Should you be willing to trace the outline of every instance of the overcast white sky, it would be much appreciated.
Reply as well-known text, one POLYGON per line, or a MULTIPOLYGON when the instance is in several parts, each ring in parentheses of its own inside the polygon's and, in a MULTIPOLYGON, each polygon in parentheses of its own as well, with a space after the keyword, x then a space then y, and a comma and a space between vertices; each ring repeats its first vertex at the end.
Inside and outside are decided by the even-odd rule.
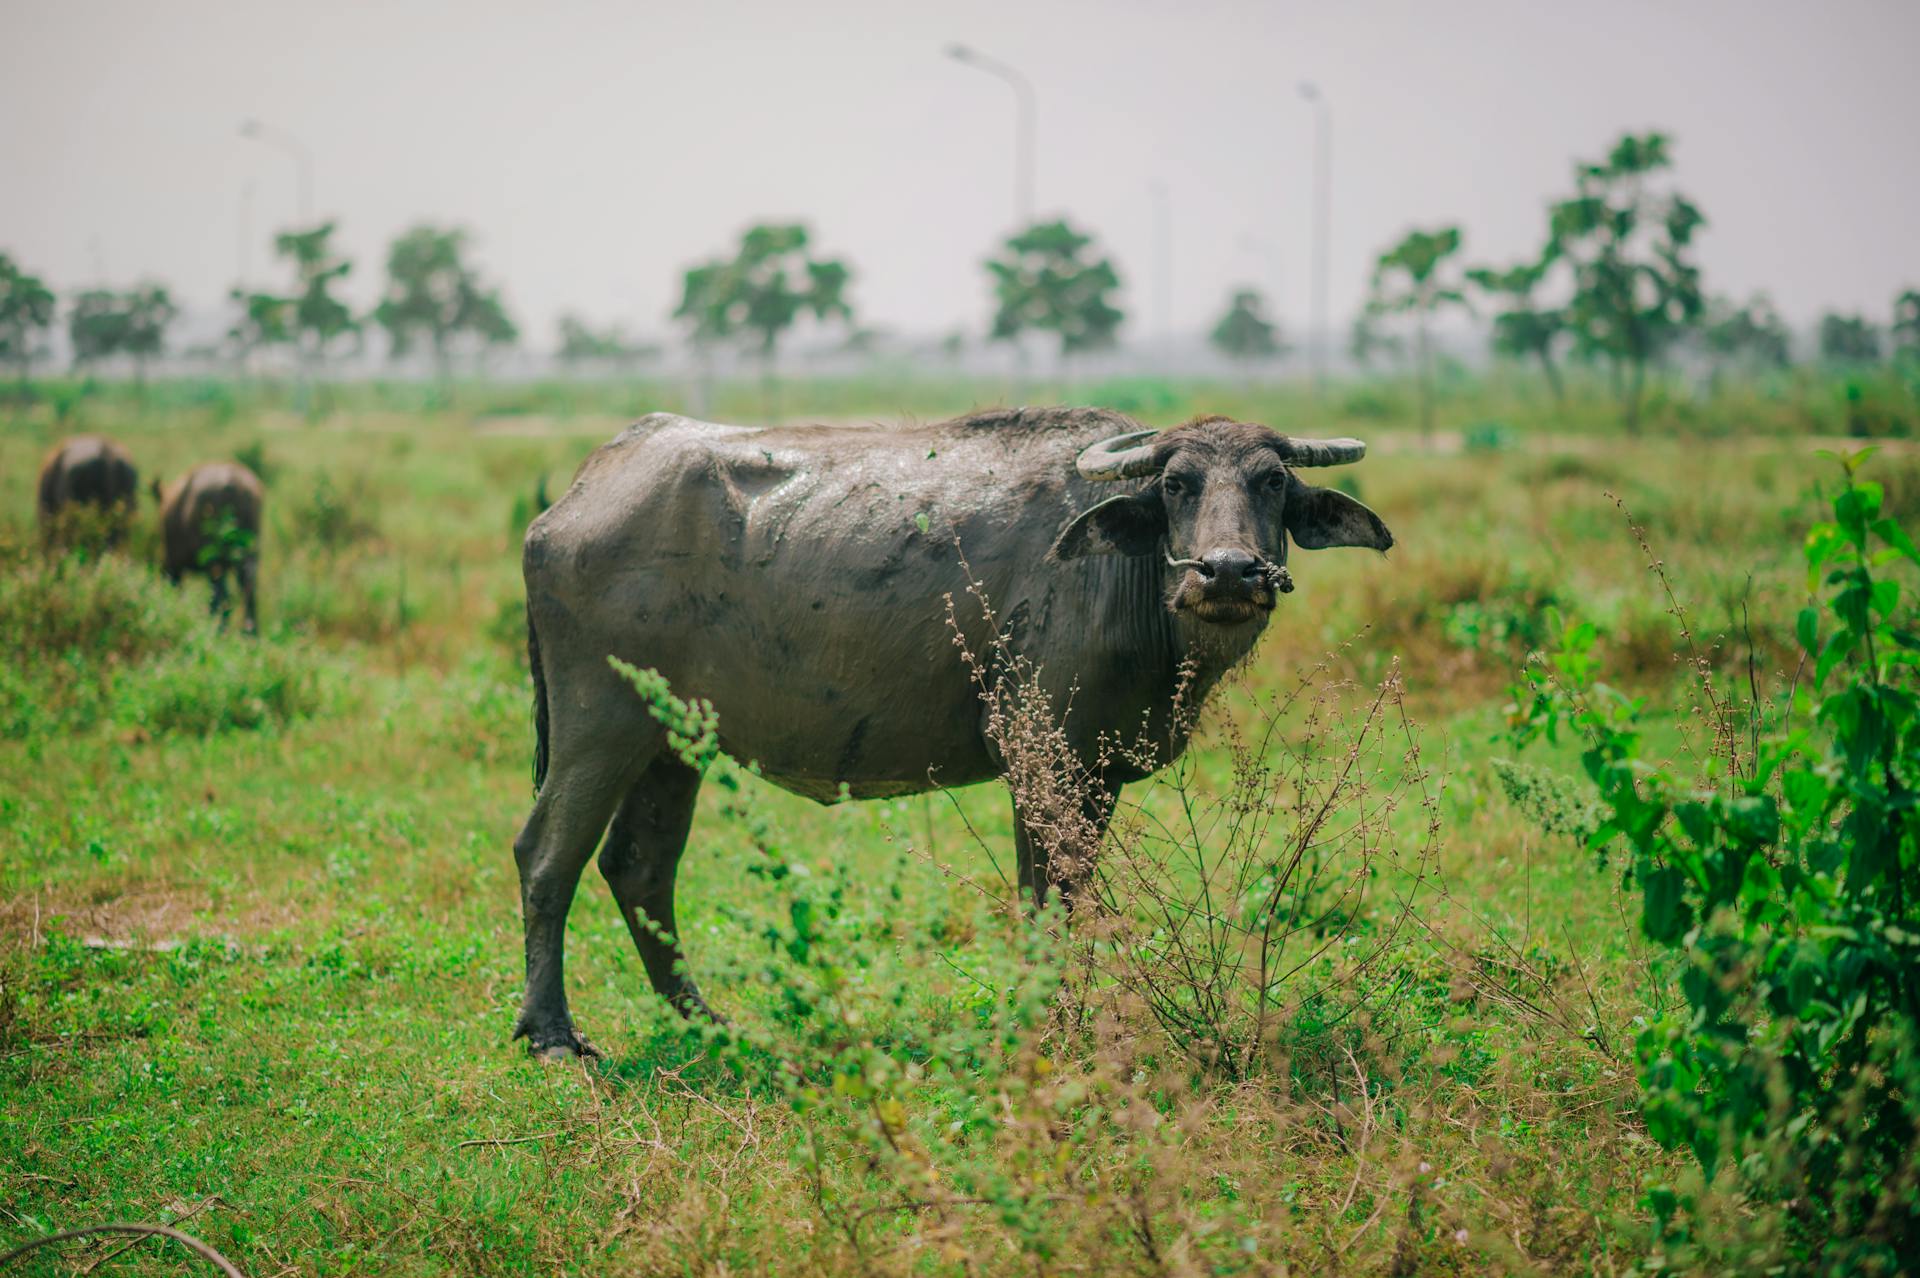
POLYGON ((372 300, 387 239, 420 219, 467 225, 533 343, 548 344, 561 309, 661 333, 681 266, 722 249, 750 220, 801 218, 857 268, 854 299, 867 323, 918 333, 981 327, 988 309, 979 261, 1012 219, 1012 92, 939 52, 958 39, 1021 67, 1039 86, 1038 206, 1089 226, 1116 256, 1135 310, 1128 333, 1152 333, 1152 181, 1171 189, 1174 327, 1208 324, 1236 282, 1264 287, 1295 334, 1307 316, 1312 118, 1296 84, 1318 82, 1334 106, 1332 307, 1337 322, 1358 304, 1371 256, 1409 226, 1460 222, 1474 260, 1504 261, 1537 247, 1545 200, 1567 188, 1572 158, 1599 155, 1621 130, 1659 126, 1675 134, 1681 182, 1711 219, 1699 253, 1713 291, 1769 290, 1792 322, 1835 306, 1885 317, 1897 288, 1920 283, 1920 4, 1913 0, 1318 3, 1127 0, 930 5, 874 0, 309 4, 222 0, 0 0, 0 246, 61 287, 157 276, 193 307, 215 307, 242 268, 242 211, 251 190, 250 271, 268 279, 268 234, 295 215, 294 168, 287 156, 237 133, 250 116, 298 135, 313 151, 319 211, 340 218, 360 303, 372 300))

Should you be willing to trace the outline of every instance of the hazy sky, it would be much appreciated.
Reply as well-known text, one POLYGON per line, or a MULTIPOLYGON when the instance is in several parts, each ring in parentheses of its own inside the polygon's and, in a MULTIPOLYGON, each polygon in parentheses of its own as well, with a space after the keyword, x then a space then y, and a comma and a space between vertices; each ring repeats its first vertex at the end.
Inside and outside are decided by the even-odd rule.
POLYGON ((1699 250, 1709 288, 1737 294, 1765 288, 1795 323, 1835 306, 1885 317, 1897 288, 1920 283, 1919 4, 1913 1, 1604 3, 1222 3, 1217 0, 920 4, 871 0, 325 4, 167 0, 0 0, 0 246, 62 287, 155 275, 191 306, 213 308, 243 267, 269 279, 268 235, 296 212, 293 162, 237 130, 251 116, 295 134, 312 149, 319 212, 340 218, 359 303, 372 300, 387 239, 419 219, 465 224, 532 341, 546 345, 561 309, 663 332, 680 266, 720 250, 752 219, 802 218, 858 271, 853 297, 867 323, 927 334, 982 326, 988 308, 979 260, 1012 220, 1012 93, 1003 83, 940 56, 957 39, 1021 67, 1039 86, 1038 205, 1091 227, 1115 255, 1130 295, 1132 336, 1154 332, 1152 182, 1168 184, 1174 232, 1172 315, 1179 330, 1209 323, 1236 282, 1264 287, 1296 334, 1308 311, 1312 119, 1297 82, 1316 80, 1334 108, 1332 301, 1337 320, 1357 306, 1372 255, 1409 226, 1460 222, 1471 258, 1499 262, 1537 247, 1545 200, 1567 189, 1572 158, 1598 156, 1620 131, 1658 126, 1676 135, 1680 179, 1711 219, 1699 250))

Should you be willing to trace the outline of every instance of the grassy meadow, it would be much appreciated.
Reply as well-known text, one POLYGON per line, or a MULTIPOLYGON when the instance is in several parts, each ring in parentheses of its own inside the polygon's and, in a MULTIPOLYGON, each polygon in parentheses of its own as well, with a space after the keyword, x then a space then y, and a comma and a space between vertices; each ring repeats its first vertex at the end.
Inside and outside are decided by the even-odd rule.
MULTIPOLYGON (((1387 381, 1308 389, 1127 381, 1029 395, 1110 404, 1157 426, 1216 411, 1302 433, 1360 435, 1374 452, 1337 478, 1386 518, 1400 542, 1390 556, 1305 552, 1257 655, 1208 710, 1196 747, 1177 774, 1130 790, 1111 857, 1128 907, 1190 902, 1211 869, 1238 875, 1289 840, 1309 795, 1337 795, 1340 816, 1310 848, 1271 1012, 1245 1013, 1243 957, 1143 923, 1050 936, 1002 908, 1013 848, 1004 788, 821 808, 717 762, 680 876, 679 917, 704 992, 738 1023, 732 1036, 684 1027, 652 995, 613 902, 590 867, 572 912, 568 980, 575 1017, 604 1060, 542 1065, 509 1040, 523 967, 512 839, 530 801, 531 724, 517 553, 521 529, 586 454, 639 412, 685 404, 678 386, 332 387, 310 421, 278 394, 217 382, 95 388, 53 383, 0 419, 0 1248, 100 1220, 175 1221, 255 1275, 1624 1273, 1651 1262, 1646 1186, 1698 1173, 1645 1134, 1631 1048, 1636 1025, 1678 996, 1616 867, 1581 849, 1573 746, 1516 751, 1504 736, 1514 671, 1566 615, 1596 622, 1609 676, 1677 713, 1654 720, 1660 754, 1699 750, 1677 654, 1688 646, 1629 515, 1686 607, 1691 643, 1737 695, 1783 686, 1800 661, 1792 621, 1809 590, 1800 548, 1839 472, 1815 450, 1920 427, 1911 385, 1799 375, 1699 394, 1662 393, 1631 438, 1597 395, 1559 407, 1525 377, 1458 380, 1445 389, 1440 432, 1419 437, 1407 388, 1387 381), (258 641, 209 625, 204 581, 174 592, 158 577, 152 502, 122 553, 49 558, 33 529, 33 479, 46 448, 82 429, 117 437, 149 479, 210 458, 242 458, 267 481, 258 641), (1229 815, 1234 794, 1282 794, 1255 838, 1229 815)), ((782 415, 834 421, 947 416, 1004 399, 997 386, 907 380, 788 385, 782 415)), ((1920 498, 1920 456, 1892 437, 1870 465, 1891 513, 1910 519, 1920 498)), ((36 1251, 18 1273, 81 1273, 127 1240, 36 1251)), ((99 1273, 184 1273, 185 1255, 149 1240, 100 1266, 99 1273)), ((754 385, 719 387, 708 416, 751 422, 763 409, 754 385)), ((1727 1256, 1764 1223, 1730 1202, 1719 1221, 1727 1256)))

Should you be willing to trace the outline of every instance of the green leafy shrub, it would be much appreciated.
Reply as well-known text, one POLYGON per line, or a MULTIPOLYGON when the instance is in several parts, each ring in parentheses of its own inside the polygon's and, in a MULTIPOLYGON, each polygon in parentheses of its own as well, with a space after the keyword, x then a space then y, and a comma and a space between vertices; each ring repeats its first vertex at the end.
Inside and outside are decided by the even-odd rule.
POLYGON ((45 559, 21 547, 0 579, 0 632, 6 633, 15 663, 53 659, 75 649, 106 661, 140 662, 182 644, 200 620, 199 613, 182 593, 162 589, 151 570, 114 555, 92 561, 78 554, 45 559))
POLYGON ((1511 427, 1500 421, 1481 421, 1466 426, 1462 432, 1462 450, 1469 455, 1481 455, 1510 451, 1515 445, 1515 433, 1511 427))
POLYGON ((330 554, 378 536, 378 528, 370 517, 363 513, 370 503, 362 483, 343 495, 329 475, 323 472, 316 479, 308 498, 292 506, 293 531, 298 542, 330 554))
POLYGON ((1912 394, 1891 373, 1869 374, 1855 373, 1839 378, 1833 388, 1837 422, 1846 435, 1858 438, 1904 437, 1913 433, 1915 420, 1912 394))
POLYGON ((1920 629, 1911 591, 1895 573, 1920 562, 1920 552, 1897 522, 1881 514, 1882 489, 1856 476, 1863 455, 1844 461, 1846 484, 1804 543, 1810 590, 1826 595, 1797 618, 1804 667, 1782 700, 1739 707, 1697 658, 1695 694, 1708 735, 1705 775, 1690 783, 1649 761, 1643 742, 1644 705, 1599 680, 1592 624, 1568 625, 1549 663, 1530 667, 1514 711, 1522 744, 1570 725, 1586 743, 1581 762, 1606 812, 1588 846, 1625 845, 1645 936, 1678 958, 1681 1001, 1645 1027, 1636 1043, 1646 1123, 1656 1141, 1694 1154, 1699 1179, 1652 1186, 1647 1197, 1661 1234, 1655 1269, 1749 1267, 1753 1272, 1905 1273, 1920 1220, 1920 756, 1920 629), (1728 1207, 1721 1194, 1768 1208, 1756 1213, 1728 1207))
POLYGON ((0 572, 0 629, 12 638, 11 660, 0 667, 0 737, 27 739, 107 725, 160 733, 203 734, 230 729, 252 729, 301 717, 315 710, 320 694, 314 663, 309 653, 280 642, 254 640, 219 630, 187 593, 172 587, 146 567, 112 555, 93 563, 74 556, 56 558, 22 555, 0 572))
POLYGON ((1516 575, 1501 592, 1455 602, 1445 611, 1443 625, 1445 636, 1455 647, 1474 652, 1502 652, 1515 655, 1536 649, 1550 637, 1548 618, 1560 602, 1556 591, 1523 575, 1516 575))
POLYGON ((261 481, 263 485, 271 486, 279 470, 278 465, 268 458, 265 439, 257 438, 234 449, 234 459, 252 471, 261 481))
POLYGON ((542 471, 531 490, 516 492, 509 511, 508 524, 508 548, 517 552, 524 538, 528 527, 535 517, 547 510, 553 504, 548 489, 548 475, 542 471))

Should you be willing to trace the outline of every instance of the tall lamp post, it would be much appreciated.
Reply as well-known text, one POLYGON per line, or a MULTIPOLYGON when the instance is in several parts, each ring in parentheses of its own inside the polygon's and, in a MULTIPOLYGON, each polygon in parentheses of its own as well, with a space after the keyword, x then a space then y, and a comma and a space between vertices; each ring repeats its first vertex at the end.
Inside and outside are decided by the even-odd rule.
POLYGON ((249 287, 251 274, 250 265, 252 238, 252 212, 256 184, 250 179, 242 184, 237 210, 237 279, 240 289, 244 291, 249 287))
POLYGON ((240 125, 240 136, 274 147, 291 156, 296 164, 299 215, 303 229, 311 229, 313 221, 313 201, 312 156, 310 150, 298 139, 285 131, 249 118, 240 125))
POLYGON ((994 76, 1011 86, 1016 97, 1015 178, 1014 194, 1016 230, 1023 230, 1032 223, 1034 209, 1036 101, 1033 85, 1023 73, 1005 63, 958 43, 948 45, 944 53, 951 59, 994 76))
POLYGON ((1172 282, 1173 262, 1170 192, 1166 181, 1155 178, 1149 185, 1153 211, 1156 327, 1165 358, 1171 343, 1172 321, 1172 282))
POLYGON ((1316 136, 1314 159, 1313 268, 1311 299, 1311 340, 1312 374, 1316 391, 1324 389, 1327 362, 1328 320, 1327 310, 1329 255, 1331 160, 1331 110, 1327 99, 1315 83, 1303 82, 1298 86, 1301 97, 1315 106, 1316 136))

